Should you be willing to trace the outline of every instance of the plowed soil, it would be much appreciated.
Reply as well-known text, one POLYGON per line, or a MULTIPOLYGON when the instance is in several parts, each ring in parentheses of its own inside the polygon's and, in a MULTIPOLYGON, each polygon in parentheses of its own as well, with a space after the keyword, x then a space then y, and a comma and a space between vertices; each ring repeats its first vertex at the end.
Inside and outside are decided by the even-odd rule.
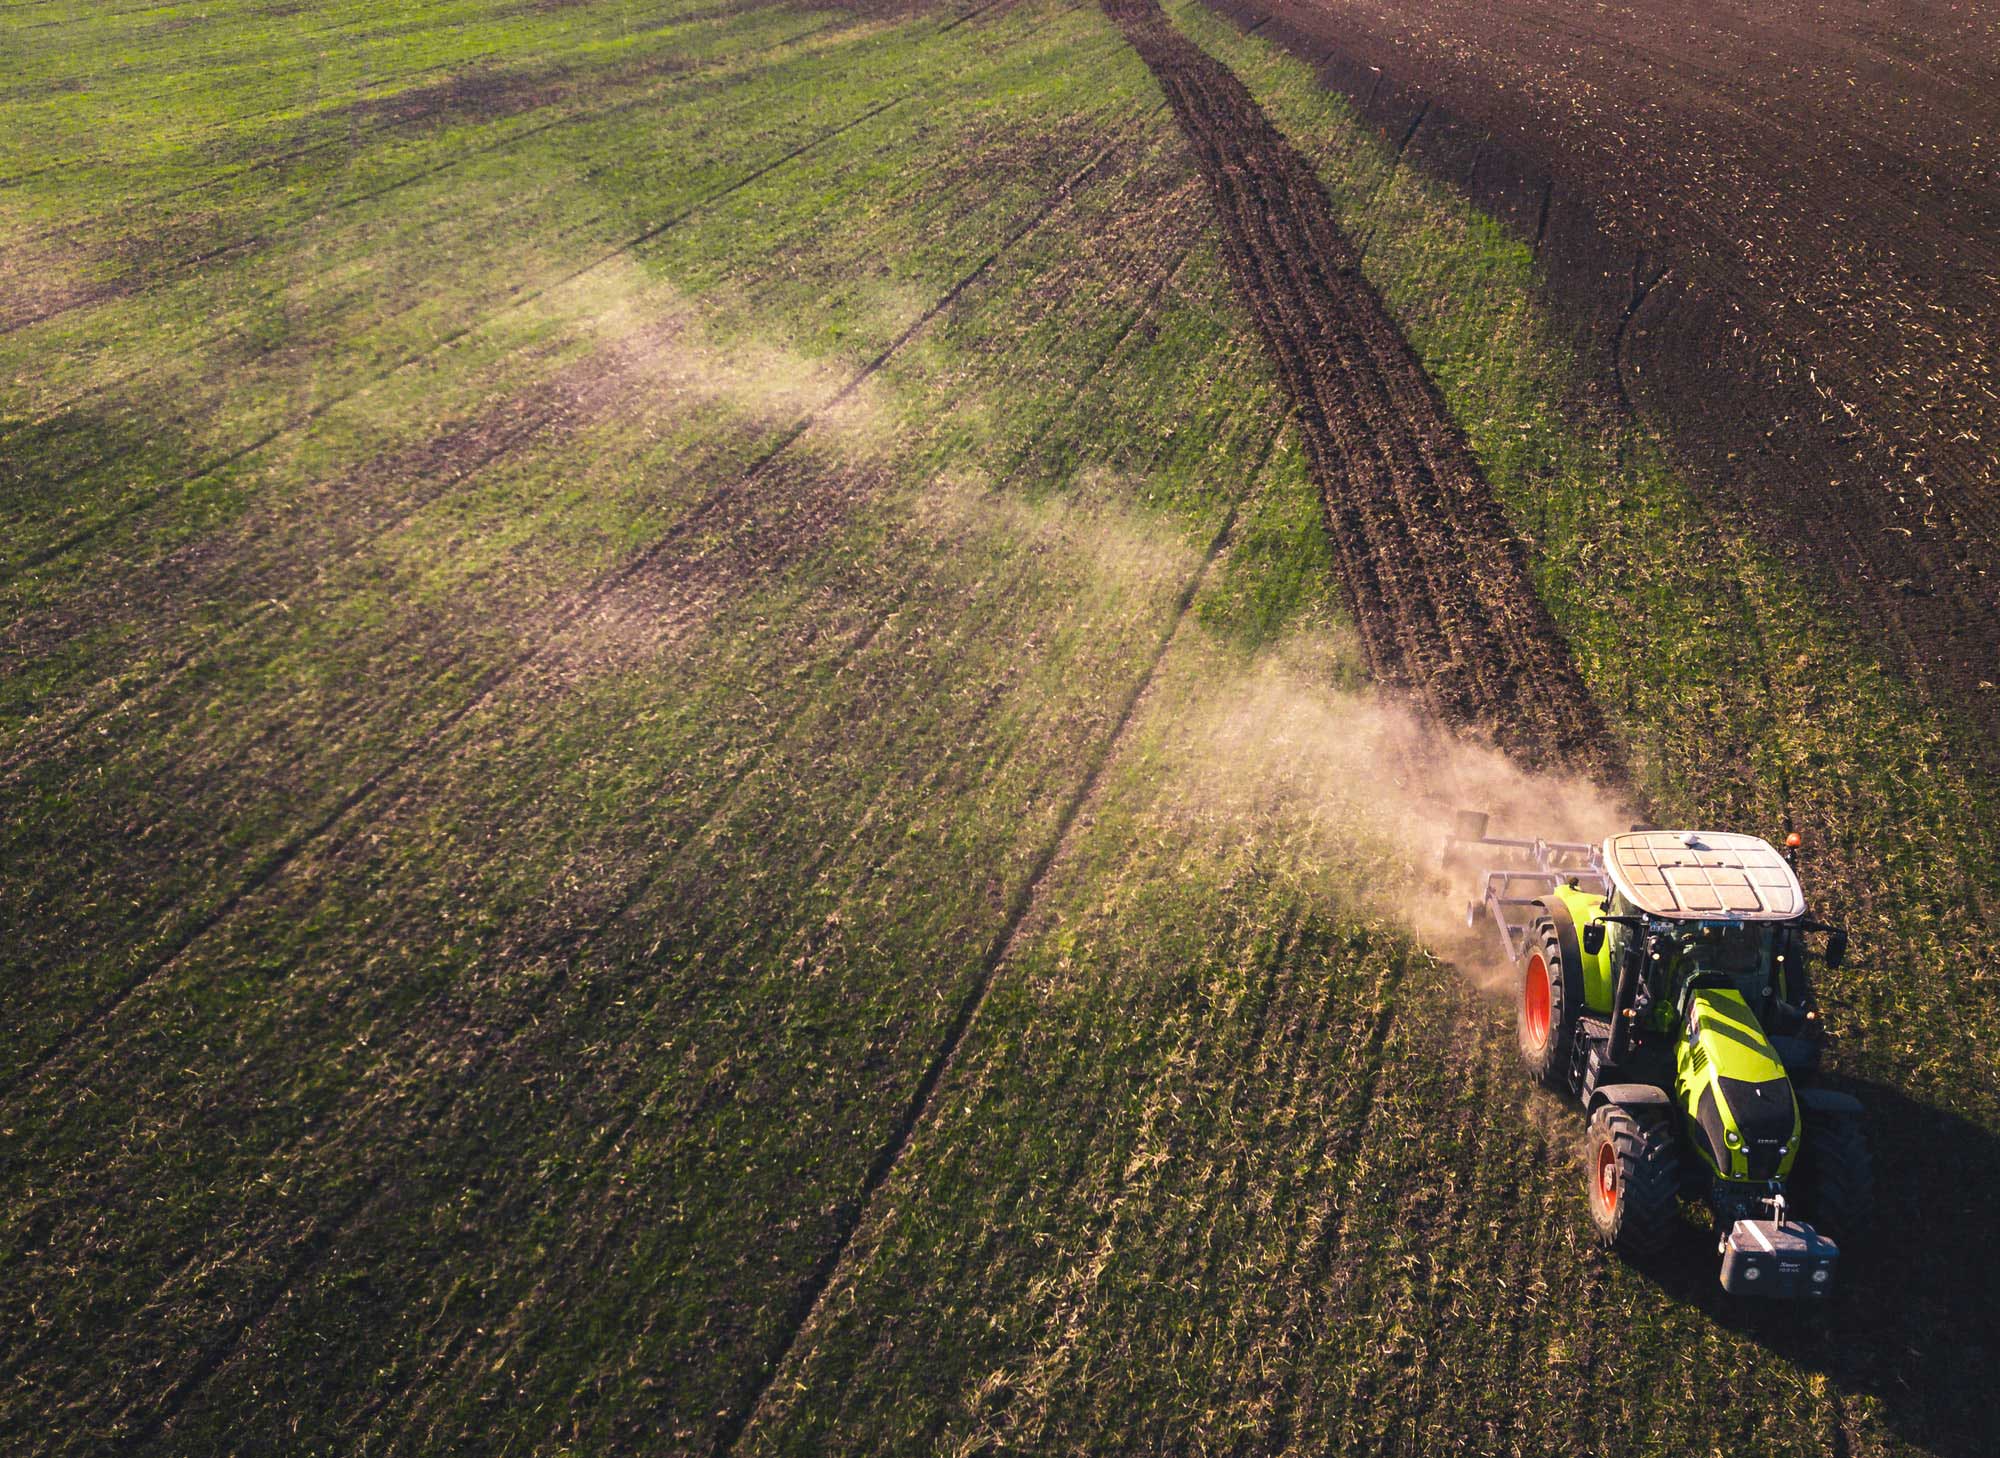
POLYGON ((2000 721, 1995 665, 2000 662, 2000 379, 2000 22, 1988 8, 1922 3, 1581 0, 1249 0, 1217 7, 1313 59, 1418 158, 1535 237, 1558 281, 1584 288, 1625 393, 1667 427, 1681 458, 1765 519, 1772 536, 1835 586, 1940 699, 2000 721))
POLYGON ((1409 689, 1439 721, 1488 733, 1526 758, 1602 767, 1606 752, 1602 722, 1533 587, 1522 553, 1481 472, 1433 386, 1376 292, 1360 275, 1356 250, 1335 222, 1325 189, 1309 164, 1281 137, 1234 74, 1173 28, 1153 0, 1106 0, 1105 8, 1152 70, 1199 161, 1217 210, 1229 270, 1293 400, 1353 614, 1376 678, 1409 689))

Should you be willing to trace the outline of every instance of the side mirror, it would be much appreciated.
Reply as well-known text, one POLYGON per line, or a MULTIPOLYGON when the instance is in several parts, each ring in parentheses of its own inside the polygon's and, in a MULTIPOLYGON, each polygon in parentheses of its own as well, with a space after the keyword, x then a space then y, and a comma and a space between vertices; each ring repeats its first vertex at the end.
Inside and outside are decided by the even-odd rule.
POLYGON ((1606 935, 1606 927, 1602 921, 1593 921, 1585 925, 1581 933, 1582 948, 1585 953, 1594 956, 1602 950, 1606 935))
POLYGON ((1827 942, 1823 956, 1824 965, 1830 969, 1838 968, 1844 960, 1849 938, 1844 929, 1835 928, 1829 931, 1827 942))

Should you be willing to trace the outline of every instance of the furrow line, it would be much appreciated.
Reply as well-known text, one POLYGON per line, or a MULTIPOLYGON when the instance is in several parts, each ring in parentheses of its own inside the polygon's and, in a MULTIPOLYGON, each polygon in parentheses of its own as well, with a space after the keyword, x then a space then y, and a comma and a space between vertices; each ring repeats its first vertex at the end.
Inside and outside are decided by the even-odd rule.
POLYGON ((1438 722, 1493 738, 1532 759, 1561 761, 1616 772, 1610 737, 1534 587, 1523 555, 1462 434, 1381 300, 1366 281, 1316 172, 1279 134, 1235 75, 1176 30, 1152 0, 1104 0, 1104 7, 1158 79, 1208 178, 1236 286, 1291 394, 1372 673, 1389 684, 1409 686, 1438 722))

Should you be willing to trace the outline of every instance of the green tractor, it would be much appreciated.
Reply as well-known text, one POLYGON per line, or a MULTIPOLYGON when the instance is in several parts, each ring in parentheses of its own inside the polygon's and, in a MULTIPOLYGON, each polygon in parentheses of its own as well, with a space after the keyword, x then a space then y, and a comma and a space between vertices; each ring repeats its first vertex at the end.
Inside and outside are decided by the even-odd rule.
POLYGON ((1857 1100, 1813 1084, 1825 1036, 1811 988, 1809 965, 1840 966, 1846 933, 1808 918, 1792 852, 1743 834, 1638 829, 1592 844, 1488 838, 1485 815, 1461 815, 1446 853, 1466 844, 1505 849, 1517 865, 1483 872, 1483 895, 1467 907, 1468 926, 1490 919, 1519 975, 1518 1042, 1527 1069, 1547 1087, 1581 1100, 1588 1119, 1585 1183, 1590 1216, 1602 1243, 1631 1256, 1652 1255, 1668 1243, 1682 1198, 1704 1201, 1715 1216, 1723 1287, 1733 1293, 1822 1299, 1833 1291, 1841 1244, 1860 1235, 1872 1206, 1872 1173, 1857 1100))

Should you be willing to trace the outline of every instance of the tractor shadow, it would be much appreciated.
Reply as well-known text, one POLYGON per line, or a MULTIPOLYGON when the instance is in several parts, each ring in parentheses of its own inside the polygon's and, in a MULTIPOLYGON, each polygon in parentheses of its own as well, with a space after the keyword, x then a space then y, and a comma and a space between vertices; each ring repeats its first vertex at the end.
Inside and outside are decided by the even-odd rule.
POLYGON ((1667 1296, 1836 1385, 1843 1394, 1879 1401, 1882 1417, 1899 1437, 1942 1458, 1992 1458, 2000 1442, 2000 1257, 1993 1248, 2000 1223, 2000 1138, 1954 1113, 1922 1104, 1886 1085, 1858 1079, 1827 1079, 1826 1085, 1852 1094, 1864 1104, 1878 1192, 1875 1231, 1865 1242, 1843 1249, 1841 1294, 1823 1305, 1759 1302, 1727 1295, 1717 1282, 1718 1255, 1692 1231, 1657 1260, 1636 1268, 1667 1296))

